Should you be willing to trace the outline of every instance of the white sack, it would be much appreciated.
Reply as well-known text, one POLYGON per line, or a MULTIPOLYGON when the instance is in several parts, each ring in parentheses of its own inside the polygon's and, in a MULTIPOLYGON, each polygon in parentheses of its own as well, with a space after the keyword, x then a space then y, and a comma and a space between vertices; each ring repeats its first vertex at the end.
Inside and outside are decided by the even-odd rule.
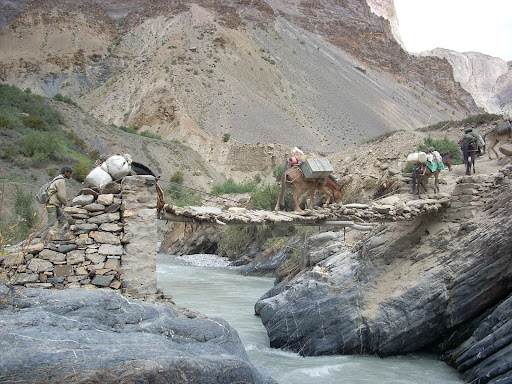
POLYGON ((105 172, 101 167, 96 167, 88 174, 84 181, 84 185, 88 187, 97 188, 101 188, 105 185, 113 181, 113 180, 109 173, 105 172))
POLYGON ((114 180, 118 180, 123 178, 131 173, 131 155, 120 156, 122 155, 116 155, 110 157, 103 163, 101 167, 103 170, 107 169, 107 172, 111 175, 114 180))
POLYGON ((417 153, 412 153, 408 155, 407 160, 407 164, 413 164, 420 163, 425 164, 427 161, 427 156, 425 152, 415 152, 417 153))

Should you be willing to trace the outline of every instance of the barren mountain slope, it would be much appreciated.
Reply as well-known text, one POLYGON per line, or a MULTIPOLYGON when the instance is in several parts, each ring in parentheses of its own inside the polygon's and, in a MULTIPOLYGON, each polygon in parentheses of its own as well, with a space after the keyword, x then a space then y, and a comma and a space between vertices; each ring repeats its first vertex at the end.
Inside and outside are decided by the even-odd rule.
MULTIPOLYGON (((49 96, 61 93, 74 99, 86 110, 107 124, 133 126, 185 142, 206 157, 220 158, 222 153, 212 154, 211 147, 226 137, 242 142, 266 142, 301 146, 312 150, 334 152, 370 136, 396 129, 409 129, 452 118, 460 118, 470 107, 463 92, 449 88, 453 82, 448 74, 444 79, 442 91, 434 89, 432 81, 450 68, 432 58, 422 59, 424 67, 413 66, 414 82, 408 85, 393 53, 395 48, 407 59, 406 54, 392 39, 387 22, 373 15, 363 0, 352 0, 344 7, 332 7, 338 19, 329 16, 329 1, 315 7, 304 1, 299 7, 285 1, 243 3, 213 2, 178 3, 126 1, 91 4, 54 0, 47 2, 27 1, 24 8, 12 8, 6 0, 0 3, 7 12, 0 35, 2 69, 0 75, 3 81, 49 96), (457 111, 440 99, 449 94, 466 106, 457 111), (422 82, 418 77, 429 68, 436 73, 422 82), (374 40, 371 45, 364 44, 356 51, 361 39, 374 40), (394 63, 382 71, 377 62, 394 63), (361 25, 361 34, 353 30, 354 25, 361 25), (342 26, 336 23, 340 18, 347 21, 342 26), (318 23, 323 19, 326 23, 321 29, 318 23)), ((419 59, 408 58, 405 62, 410 66, 419 59)))

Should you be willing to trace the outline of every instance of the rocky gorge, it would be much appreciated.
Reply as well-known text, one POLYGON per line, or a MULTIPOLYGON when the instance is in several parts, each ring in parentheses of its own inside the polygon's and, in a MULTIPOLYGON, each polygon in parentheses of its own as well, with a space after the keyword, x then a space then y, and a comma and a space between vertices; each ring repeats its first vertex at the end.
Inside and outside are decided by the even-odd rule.
MULTIPOLYGON (((441 127, 427 133, 416 128, 481 112, 510 113, 510 64, 494 58, 440 51, 419 56, 406 53, 396 35, 393 7, 378 1, 162 1, 0 1, 0 81, 50 99, 60 93, 77 105, 49 99, 47 105, 62 112, 62 126, 101 154, 128 153, 157 172, 163 185, 180 171, 187 186, 207 192, 226 179, 274 181, 272 173, 295 145, 328 156, 346 190, 364 197, 398 192, 404 158, 430 135, 457 140, 463 127, 441 127), (119 126, 159 135, 160 140, 122 131, 119 126), (370 142, 364 140, 393 131, 392 135, 370 142)), ((450 193, 427 198, 450 200, 427 215, 403 222, 379 224, 369 236, 333 231, 323 231, 294 244, 304 251, 305 261, 293 274, 279 273, 278 284, 255 304, 273 347, 293 350, 305 356, 338 353, 386 356, 428 350, 457 368, 466 382, 511 382, 511 277, 510 166, 502 158, 472 177, 441 177, 450 193)), ((215 251, 219 248, 203 232, 185 227, 165 236, 135 225, 139 235, 153 242, 126 255, 126 224, 117 213, 120 196, 107 194, 73 211, 81 221, 72 237, 59 239, 50 245, 33 244, 21 263, 7 267, 22 274, 24 287, 6 291, 0 304, 2 334, 1 381, 65 382, 146 381, 274 383, 265 371, 251 364, 234 330, 221 319, 209 319, 195 312, 172 305, 170 298, 148 295, 142 300, 120 295, 123 261, 134 261, 132 273, 142 272, 141 262, 153 258, 157 240, 187 242, 181 251, 215 251), (115 210, 111 223, 107 210, 115 210)), ((2 200, 12 205, 15 188, 33 192, 45 176, 45 169, 10 160, 3 155, 2 200)), ((247 274, 273 274, 293 256, 290 247, 275 245, 262 252, 255 246, 243 250, 247 265, 241 270, 247 274)), ((133 204, 148 207, 147 216, 154 215, 151 199, 134 200, 133 204)), ((291 231, 272 228, 272 235, 287 237, 291 231)))
POLYGON ((512 378, 510 332, 511 328, 511 222, 510 215, 511 183, 510 166, 501 173, 488 176, 464 176, 453 189, 450 207, 413 223, 384 225, 373 235, 358 243, 354 250, 347 250, 337 234, 319 234, 309 239, 309 253, 320 255, 322 260, 290 280, 283 280, 257 302, 255 308, 267 330, 272 346, 289 349, 308 356, 334 353, 392 355, 427 349, 434 351, 456 367, 467 382, 509 382, 512 378))

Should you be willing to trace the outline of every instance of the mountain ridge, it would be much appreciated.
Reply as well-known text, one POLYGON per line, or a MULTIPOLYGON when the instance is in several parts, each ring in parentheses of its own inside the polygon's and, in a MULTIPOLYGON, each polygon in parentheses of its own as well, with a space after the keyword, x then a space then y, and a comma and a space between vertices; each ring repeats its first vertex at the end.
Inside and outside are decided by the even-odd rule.
POLYGON ((205 156, 228 135, 231 140, 250 143, 266 142, 300 146, 315 151, 333 152, 379 134, 399 129, 410 129, 482 111, 454 79, 448 61, 432 57, 416 57, 407 53, 395 39, 388 20, 373 13, 365 0, 351 0, 341 5, 326 0, 319 3, 282 1, 220 2, 103 1, 95 3, 29 0, 15 6, 4 0, 0 4, 5 13, 0 38, 4 53, 0 58, 2 81, 50 97, 60 93, 75 100, 82 108, 105 123, 120 126, 135 126, 159 135, 166 140, 180 140, 205 156))

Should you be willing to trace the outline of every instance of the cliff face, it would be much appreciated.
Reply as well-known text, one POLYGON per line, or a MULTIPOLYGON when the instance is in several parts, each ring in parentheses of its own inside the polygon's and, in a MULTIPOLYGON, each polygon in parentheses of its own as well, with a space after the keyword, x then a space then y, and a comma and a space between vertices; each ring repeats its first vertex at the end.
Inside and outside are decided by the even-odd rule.
POLYGON ((472 95, 477 105, 490 113, 510 113, 512 106, 512 96, 510 92, 510 79, 512 75, 509 71, 509 65, 501 59, 475 52, 460 53, 449 50, 437 48, 431 51, 423 52, 421 56, 434 56, 446 59, 450 63, 453 68, 454 79, 461 84, 462 87, 472 95))
POLYGON ((222 137, 228 133, 233 140, 252 143, 275 142, 292 146, 299 145, 314 150, 333 151, 390 130, 414 128, 480 111, 469 95, 454 79, 448 61, 432 57, 414 57, 405 52, 395 38, 392 6, 373 1, 371 9, 364 0, 335 1, 193 1, 159 1, 145 2, 133 0, 90 2, 56 0, 13 2, 2 0, 0 6, 2 13, 0 36, 0 80, 48 97, 60 93, 73 99, 86 111, 108 124, 141 127, 166 139, 176 139, 186 143, 210 161, 221 162, 224 155, 218 149, 222 137))
MULTIPOLYGON (((454 81, 450 64, 445 61, 436 57, 423 58, 408 54, 394 37, 395 33, 386 19, 372 12, 366 1, 350 0, 341 3, 327 0, 325 1, 299 1, 294 9, 290 9, 282 6, 288 2, 274 1, 268 1, 277 9, 279 14, 305 29, 316 33, 324 37, 329 41, 368 65, 386 71, 403 80, 412 86, 418 86, 432 90, 434 94, 465 113, 478 111, 471 97, 454 81)), ((379 3, 372 2, 373 8, 393 19, 393 14, 388 8, 378 7, 379 3)))

